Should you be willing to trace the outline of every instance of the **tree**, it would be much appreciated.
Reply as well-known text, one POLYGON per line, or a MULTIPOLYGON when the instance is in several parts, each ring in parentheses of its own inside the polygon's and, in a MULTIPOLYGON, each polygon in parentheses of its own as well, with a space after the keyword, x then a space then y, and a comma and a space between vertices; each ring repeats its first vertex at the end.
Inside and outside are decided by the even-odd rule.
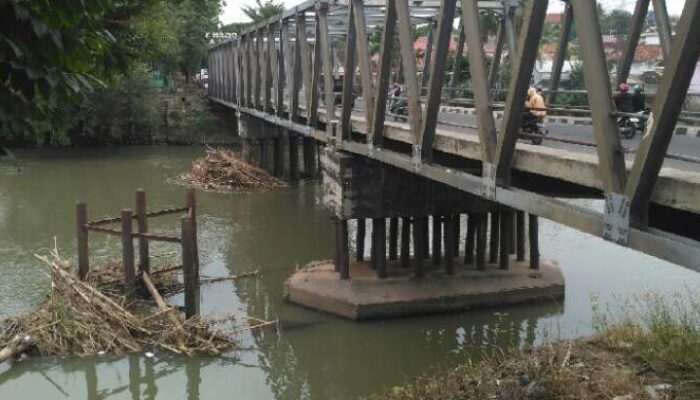
POLYGON ((247 17, 251 19, 253 23, 261 22, 279 15, 284 11, 284 6, 282 3, 278 3, 272 0, 267 0, 263 2, 262 0, 256 0, 256 6, 244 6, 242 10, 246 15, 247 17))
POLYGON ((181 51, 180 69, 188 83, 194 72, 205 65, 209 40, 209 34, 218 30, 219 26, 218 16, 221 10, 221 0, 172 0, 177 10, 177 15, 178 23, 175 32, 178 38, 181 51))

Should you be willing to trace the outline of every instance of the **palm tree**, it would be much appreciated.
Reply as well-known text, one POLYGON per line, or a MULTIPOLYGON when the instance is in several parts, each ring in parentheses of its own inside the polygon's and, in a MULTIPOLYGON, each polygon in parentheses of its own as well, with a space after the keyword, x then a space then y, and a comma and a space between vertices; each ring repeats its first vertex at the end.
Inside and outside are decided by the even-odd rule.
POLYGON ((263 2, 262 0, 256 0, 256 6, 244 6, 242 10, 254 23, 264 21, 271 18, 280 15, 284 10, 284 6, 282 3, 278 3, 273 0, 267 0, 263 2))

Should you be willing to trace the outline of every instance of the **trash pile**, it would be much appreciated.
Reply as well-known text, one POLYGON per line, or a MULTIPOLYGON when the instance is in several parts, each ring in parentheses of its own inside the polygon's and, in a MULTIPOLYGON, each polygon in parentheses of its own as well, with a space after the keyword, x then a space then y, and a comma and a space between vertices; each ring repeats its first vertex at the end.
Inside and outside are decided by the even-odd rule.
POLYGON ((209 148, 205 156, 195 160, 191 171, 183 175, 183 179, 191 183, 210 189, 249 190, 253 189, 262 190, 271 190, 285 186, 284 182, 272 176, 265 171, 242 161, 235 155, 234 151, 226 149, 215 149, 209 148))
POLYGON ((140 274, 141 282, 135 300, 127 302, 124 290, 122 269, 120 263, 113 263, 105 268, 89 272, 83 281, 71 269, 69 264, 54 250, 48 257, 36 256, 48 266, 52 280, 51 291, 46 302, 31 311, 5 319, 0 324, 0 362, 23 355, 59 356, 72 355, 81 357, 105 354, 121 355, 126 353, 157 349, 161 349, 190 356, 197 354, 216 355, 236 347, 235 335, 243 330, 260 328, 277 322, 257 320, 255 326, 235 327, 233 316, 210 321, 197 317, 182 321, 178 308, 167 304, 160 293, 172 294, 180 290, 182 285, 177 282, 174 275, 182 268, 171 266, 140 274))

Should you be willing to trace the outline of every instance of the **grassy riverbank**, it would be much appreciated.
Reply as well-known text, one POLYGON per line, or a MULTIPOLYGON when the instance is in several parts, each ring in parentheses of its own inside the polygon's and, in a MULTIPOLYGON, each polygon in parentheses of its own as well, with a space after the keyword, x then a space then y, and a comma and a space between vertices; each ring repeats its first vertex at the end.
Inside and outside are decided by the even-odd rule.
POLYGON ((481 361, 469 361, 414 380, 402 387, 396 387, 377 397, 385 399, 610 399, 621 400, 644 399, 700 399, 700 309, 698 302, 688 298, 667 300, 663 297, 649 296, 641 300, 626 303, 624 315, 616 314, 614 319, 607 314, 596 317, 594 323, 597 333, 590 337, 574 340, 556 342, 532 349, 498 349, 490 351, 481 361))

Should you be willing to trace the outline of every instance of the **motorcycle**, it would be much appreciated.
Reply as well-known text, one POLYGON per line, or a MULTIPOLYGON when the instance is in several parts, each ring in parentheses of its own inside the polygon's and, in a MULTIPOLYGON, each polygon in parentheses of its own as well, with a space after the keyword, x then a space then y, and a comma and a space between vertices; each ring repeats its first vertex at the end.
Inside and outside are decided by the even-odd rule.
POLYGON ((620 134, 626 139, 631 139, 635 136, 637 132, 643 133, 646 129, 647 120, 650 113, 650 109, 646 109, 636 113, 635 112, 636 116, 623 116, 618 119, 618 126, 620 129, 620 134))
POLYGON ((525 118, 523 121, 522 132, 529 135, 528 137, 534 145, 538 145, 542 144, 544 136, 545 136, 549 133, 547 128, 545 124, 541 122, 536 118, 525 118))
POLYGON ((399 119, 408 115, 408 111, 404 99, 396 98, 392 100, 389 108, 389 112, 393 117, 395 121, 399 119))

